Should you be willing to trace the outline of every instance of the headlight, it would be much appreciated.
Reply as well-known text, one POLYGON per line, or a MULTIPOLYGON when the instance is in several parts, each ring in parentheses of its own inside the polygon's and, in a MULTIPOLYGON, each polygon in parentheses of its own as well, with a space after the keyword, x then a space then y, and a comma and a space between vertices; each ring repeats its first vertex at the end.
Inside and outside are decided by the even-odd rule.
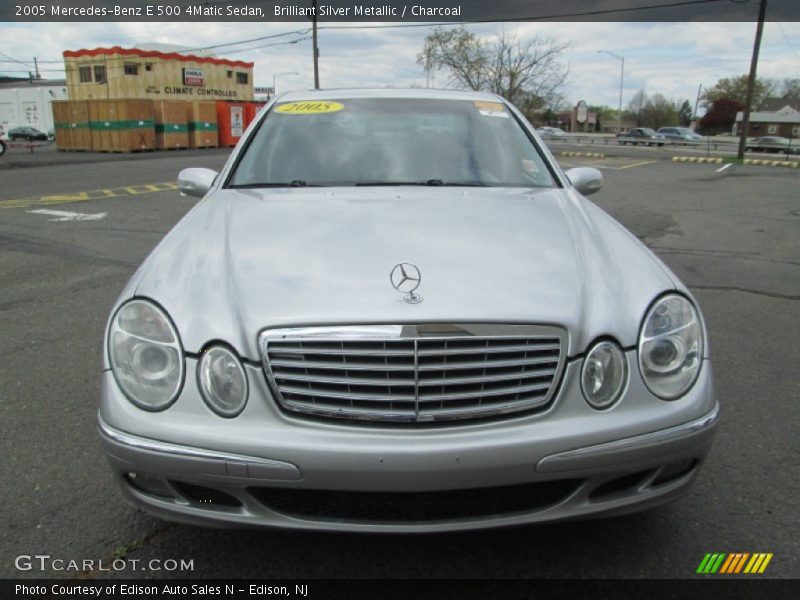
POLYGON ((218 345, 209 348, 204 352, 198 367, 198 376, 201 392, 205 401, 212 410, 223 417, 234 417, 242 411, 246 403, 248 394, 248 385, 246 375, 239 359, 234 353, 224 346, 218 345))
POLYGON ((146 410, 162 410, 171 404, 177 397, 183 382, 184 358, 178 335, 166 313, 149 301, 137 299, 124 304, 113 318, 109 331, 108 345, 112 371, 119 386, 131 402, 146 410))
POLYGON ((700 371, 703 348, 703 334, 698 312, 688 299, 676 294, 670 294, 659 299, 650 310, 644 320, 639 339, 639 362, 641 374, 648 389, 661 399, 670 400, 680 397, 693 385, 700 371))
POLYGON ((592 347, 585 357, 581 377, 582 390, 588 403, 596 409, 605 409, 612 405, 619 397, 627 380, 627 362, 623 353, 617 344, 609 341, 601 341, 592 347))

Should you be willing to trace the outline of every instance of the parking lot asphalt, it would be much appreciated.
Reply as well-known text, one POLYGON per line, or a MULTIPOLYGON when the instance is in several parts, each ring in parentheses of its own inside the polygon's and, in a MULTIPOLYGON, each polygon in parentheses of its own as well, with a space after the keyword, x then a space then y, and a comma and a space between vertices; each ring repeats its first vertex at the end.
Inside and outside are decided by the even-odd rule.
POLYGON ((800 448, 797 443, 800 298, 800 170, 736 165, 719 174, 717 165, 677 164, 629 148, 624 156, 608 158, 563 158, 564 164, 601 166, 606 184, 592 199, 646 242, 694 291, 706 315, 723 418, 714 448, 690 495, 670 505, 627 517, 484 532, 420 536, 362 535, 204 529, 161 522, 125 505, 102 456, 95 428, 102 334, 110 307, 123 285, 150 250, 196 201, 161 186, 174 181, 177 170, 190 166, 222 167, 226 150, 61 159, 60 154, 0 169, 0 419, 3 424, 0 499, 0 577, 76 576, 51 570, 18 571, 13 565, 16 555, 45 554, 69 560, 156 559, 193 559, 191 573, 128 569, 119 572, 89 571, 80 577, 258 577, 262 578, 371 577, 609 577, 613 578, 692 577, 705 552, 774 552, 765 577, 800 577, 797 516, 800 512, 800 448))

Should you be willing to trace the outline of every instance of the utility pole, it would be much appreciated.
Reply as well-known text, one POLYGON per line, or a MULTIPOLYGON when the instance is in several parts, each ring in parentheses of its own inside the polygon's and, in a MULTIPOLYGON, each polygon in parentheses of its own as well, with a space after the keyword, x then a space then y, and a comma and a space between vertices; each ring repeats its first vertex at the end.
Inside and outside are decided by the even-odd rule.
POLYGON ((701 83, 698 88, 698 92, 697 94, 696 101, 693 114, 693 120, 695 123, 695 127, 696 129, 697 121, 697 115, 699 103, 702 87, 702 83, 701 83))
POLYGON ((35 68, 35 79, 39 80, 41 77, 38 67, 37 57, 33 57, 34 64, 35 68))
POLYGON ((756 78, 758 59, 764 24, 767 0, 760 0, 758 21, 755 38, 750 68, 745 105, 743 111, 743 115, 737 156, 740 160, 744 158, 752 101, 756 78))
POLYGON ((318 64, 319 52, 317 42, 317 0, 312 0, 312 24, 313 30, 312 37, 313 57, 314 79, 314 89, 320 89, 318 64))

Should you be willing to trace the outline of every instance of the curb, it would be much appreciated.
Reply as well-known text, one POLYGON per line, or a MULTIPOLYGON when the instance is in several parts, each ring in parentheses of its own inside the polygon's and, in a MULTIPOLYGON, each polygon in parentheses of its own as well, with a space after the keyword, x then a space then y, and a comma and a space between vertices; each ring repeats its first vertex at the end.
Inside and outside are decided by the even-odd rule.
POLYGON ((744 159, 743 164, 757 165, 770 166, 776 166, 794 168, 800 168, 800 161, 785 161, 777 160, 755 159, 744 159))
POLYGON ((565 151, 560 153, 560 156, 569 157, 576 157, 605 158, 605 153, 589 152, 569 152, 565 151))
POLYGON ((724 159, 717 157, 690 157, 683 156, 679 157, 672 157, 672 162, 684 162, 701 163, 722 164, 724 159))

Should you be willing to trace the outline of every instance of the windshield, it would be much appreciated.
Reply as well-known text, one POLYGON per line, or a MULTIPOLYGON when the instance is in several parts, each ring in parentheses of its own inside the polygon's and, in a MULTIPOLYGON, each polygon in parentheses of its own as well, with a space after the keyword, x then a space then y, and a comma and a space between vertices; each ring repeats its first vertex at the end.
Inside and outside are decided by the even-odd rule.
POLYGON ((392 185, 443 185, 529 187, 553 187, 554 181, 537 148, 511 113, 499 102, 463 100, 380 98, 358 98, 284 103, 275 105, 254 135, 229 180, 229 187, 392 185))

